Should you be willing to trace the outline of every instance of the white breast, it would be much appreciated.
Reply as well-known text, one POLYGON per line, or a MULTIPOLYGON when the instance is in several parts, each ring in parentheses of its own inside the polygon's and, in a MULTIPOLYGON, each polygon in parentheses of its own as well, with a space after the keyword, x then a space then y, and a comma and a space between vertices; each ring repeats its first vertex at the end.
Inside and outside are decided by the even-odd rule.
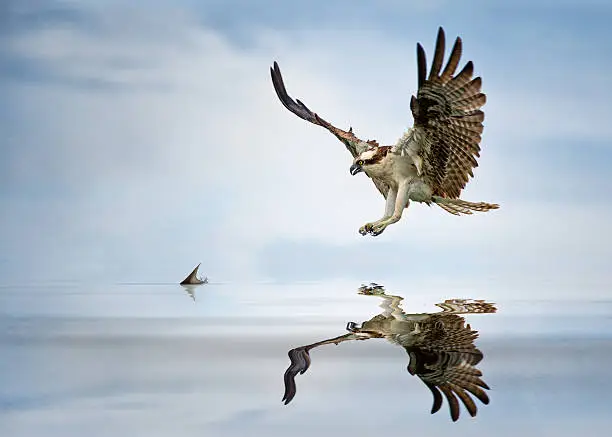
POLYGON ((368 166, 364 168, 365 172, 370 176, 383 180, 387 185, 396 186, 407 179, 412 179, 417 177, 416 168, 409 156, 403 156, 393 153, 389 153, 386 157, 376 164, 368 166))

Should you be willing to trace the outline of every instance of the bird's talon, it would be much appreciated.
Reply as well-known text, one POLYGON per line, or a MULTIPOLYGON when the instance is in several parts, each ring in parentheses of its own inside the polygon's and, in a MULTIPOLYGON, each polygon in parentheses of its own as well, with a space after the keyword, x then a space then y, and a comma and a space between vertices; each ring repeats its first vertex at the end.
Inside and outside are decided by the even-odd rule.
POLYGON ((379 223, 372 227, 370 231, 369 231, 372 236, 377 236, 379 235, 386 229, 387 225, 383 223, 379 223))
POLYGON ((366 224, 362 226, 359 230, 359 233, 364 236, 371 232, 373 227, 373 223, 366 223, 366 224))

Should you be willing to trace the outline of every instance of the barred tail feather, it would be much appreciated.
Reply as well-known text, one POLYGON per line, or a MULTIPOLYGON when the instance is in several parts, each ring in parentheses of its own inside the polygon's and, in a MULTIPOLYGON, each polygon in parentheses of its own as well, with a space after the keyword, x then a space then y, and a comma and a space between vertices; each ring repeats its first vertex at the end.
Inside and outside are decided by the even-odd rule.
POLYGON ((450 213, 455 215, 468 214, 472 214, 472 211, 485 212, 494 209, 498 209, 500 205, 481 202, 475 203, 466 201, 459 199, 450 199, 437 196, 433 196, 433 201, 441 208, 450 213))

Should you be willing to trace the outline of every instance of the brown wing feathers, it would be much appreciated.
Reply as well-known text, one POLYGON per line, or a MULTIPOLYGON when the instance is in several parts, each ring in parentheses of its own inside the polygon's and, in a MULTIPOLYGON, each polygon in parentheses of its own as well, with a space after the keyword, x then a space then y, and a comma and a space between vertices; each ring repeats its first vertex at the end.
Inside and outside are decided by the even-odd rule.
POLYGON ((443 59, 445 48, 445 41, 444 34, 442 28, 439 28, 437 40, 436 45, 436 49, 434 53, 434 57, 428 79, 430 81, 439 81, 439 73, 442 66, 443 59))
POLYGON ((462 42, 460 38, 457 38, 451 51, 451 56, 450 54, 449 60, 441 76, 441 82, 448 82, 451 78, 455 71, 459 63, 462 53, 462 42))
POLYGON ((421 343, 405 348, 410 358, 408 369, 409 373, 417 375, 431 391, 433 395, 432 415, 442 407, 442 393, 447 400, 452 420, 458 420, 460 412, 458 398, 462 402, 471 416, 475 416, 477 412, 476 405, 470 394, 485 404, 489 404, 489 397, 483 389, 489 389, 488 385, 481 379, 482 373, 477 367, 484 355, 475 347, 474 342, 478 335, 469 325, 465 325, 465 319, 457 315, 440 315, 432 316, 432 326, 441 325, 441 329, 424 329, 425 333, 421 343))
POLYGON ((431 143, 431 147, 424 147, 423 156, 426 162, 425 171, 433 186, 436 195, 454 198, 458 198, 462 190, 473 175, 472 169, 478 166, 476 158, 479 156, 481 136, 483 129, 484 114, 480 109, 486 102, 486 95, 480 92, 482 81, 480 77, 472 79, 473 64, 470 60, 459 73, 453 77, 462 53, 462 43, 459 37, 455 40, 447 65, 440 75, 443 63, 445 44, 444 30, 439 28, 434 56, 429 76, 425 79, 427 69, 424 48, 417 43, 418 87, 417 97, 412 98, 411 107, 415 121, 415 127, 421 127, 426 131, 431 143))

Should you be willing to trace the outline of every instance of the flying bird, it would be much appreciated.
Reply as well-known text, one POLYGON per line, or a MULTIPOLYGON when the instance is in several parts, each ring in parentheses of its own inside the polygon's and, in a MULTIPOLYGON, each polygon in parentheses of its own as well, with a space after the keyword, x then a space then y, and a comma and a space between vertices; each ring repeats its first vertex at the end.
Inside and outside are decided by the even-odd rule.
POLYGON ((473 64, 470 60, 459 73, 455 74, 462 52, 462 40, 457 36, 446 65, 442 71, 445 48, 445 32, 441 26, 438 32, 432 65, 428 76, 425 52, 421 44, 417 42, 418 86, 417 95, 411 97, 410 106, 415 123, 399 139, 393 146, 380 146, 376 140, 362 140, 356 136, 351 128, 347 131, 338 128, 314 113, 299 99, 294 100, 288 95, 277 61, 271 68, 272 81, 276 92, 283 105, 298 117, 327 129, 342 142, 354 158, 349 172, 353 175, 363 172, 372 179, 375 186, 386 199, 384 216, 379 220, 367 223, 359 229, 360 234, 378 236, 390 225, 399 221, 411 201, 435 204, 453 215, 470 214, 474 211, 486 211, 499 208, 497 204, 469 202, 458 198, 478 164, 475 158, 479 157, 481 136, 483 129, 484 112, 480 108, 486 103, 486 96, 481 91, 482 81, 480 77, 473 78, 473 64))
POLYGON ((443 311, 435 313, 407 314, 401 308, 402 297, 386 294, 383 287, 376 284, 360 287, 359 294, 380 296, 383 300, 381 307, 384 312, 359 325, 353 321, 347 324, 347 334, 292 349, 287 353, 291 362, 284 375, 285 392, 282 400, 287 405, 295 397, 297 389, 295 379, 298 374, 304 374, 311 365, 310 350, 328 344, 339 344, 346 341, 384 338, 391 343, 403 347, 409 356, 408 372, 419 377, 433 395, 431 414, 438 412, 442 407, 444 394, 448 404, 451 420, 458 421, 460 414, 459 399, 472 417, 476 416, 478 410, 475 399, 486 405, 490 402, 486 390, 490 388, 482 379, 482 372, 476 367, 485 355, 473 344, 479 334, 460 315, 495 313, 496 308, 494 304, 478 300, 451 299, 437 305, 443 311))

